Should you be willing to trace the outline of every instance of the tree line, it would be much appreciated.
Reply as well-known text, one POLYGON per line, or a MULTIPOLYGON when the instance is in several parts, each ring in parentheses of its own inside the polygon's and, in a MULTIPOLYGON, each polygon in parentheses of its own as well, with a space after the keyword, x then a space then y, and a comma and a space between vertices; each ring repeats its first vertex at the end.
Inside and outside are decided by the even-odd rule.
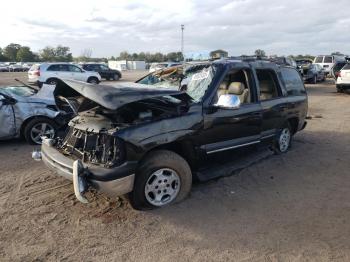
MULTIPOLYGON (((3 48, 0 47, 0 62, 40 62, 42 61, 49 62, 106 62, 109 60, 140 60, 149 63, 154 62, 177 61, 183 61, 184 58, 181 52, 172 52, 165 54, 159 52, 153 53, 147 52, 133 53, 129 53, 126 51, 121 52, 118 56, 114 56, 107 58, 96 58, 92 57, 92 49, 83 49, 80 56, 74 57, 70 51, 70 47, 59 45, 55 47, 48 46, 42 49, 37 52, 33 52, 30 47, 14 43, 12 43, 3 48)), ((315 57, 307 54, 305 55, 290 55, 289 57, 296 59, 312 59, 315 57)), ((258 48, 254 53, 256 56, 265 57, 267 52, 258 48)), ((343 54, 337 51, 332 53, 332 55, 341 55, 343 54)))
POLYGON ((21 46, 20 44, 12 43, 3 48, 0 47, 0 62, 42 62, 40 61, 50 62, 106 62, 109 60, 139 60, 149 62, 179 61, 183 61, 183 56, 181 52, 172 52, 165 54, 159 52, 153 53, 147 52, 133 53, 129 53, 126 51, 121 52, 118 56, 113 56, 109 58, 96 58, 92 57, 92 49, 85 49, 81 52, 80 56, 74 57, 70 51, 70 47, 59 45, 55 47, 48 46, 42 49, 37 52, 33 52, 30 47, 26 46, 21 46))
POLYGON ((55 61, 60 62, 69 62, 73 61, 73 57, 69 47, 59 45, 56 47, 52 47, 48 46, 44 48, 37 53, 32 51, 29 46, 22 46, 18 44, 12 43, 5 47, 0 49, 0 61, 5 62, 35 62, 46 61, 51 62, 55 61))

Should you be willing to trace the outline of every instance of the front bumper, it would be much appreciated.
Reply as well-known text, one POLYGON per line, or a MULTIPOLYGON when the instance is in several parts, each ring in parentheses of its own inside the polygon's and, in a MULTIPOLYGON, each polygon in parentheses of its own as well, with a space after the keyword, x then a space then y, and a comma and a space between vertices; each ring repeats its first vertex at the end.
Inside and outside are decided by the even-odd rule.
MULTIPOLYGON (((132 162, 127 162, 116 168, 105 168, 93 165, 82 163, 82 169, 85 171, 80 176, 84 178, 89 186, 91 186, 97 190, 105 193, 111 196, 119 196, 131 192, 133 189, 135 174, 136 163, 132 162)), ((59 175, 73 181, 73 168, 74 160, 65 156, 56 149, 56 148, 45 141, 43 141, 41 149, 41 158, 47 167, 54 171, 59 175)))

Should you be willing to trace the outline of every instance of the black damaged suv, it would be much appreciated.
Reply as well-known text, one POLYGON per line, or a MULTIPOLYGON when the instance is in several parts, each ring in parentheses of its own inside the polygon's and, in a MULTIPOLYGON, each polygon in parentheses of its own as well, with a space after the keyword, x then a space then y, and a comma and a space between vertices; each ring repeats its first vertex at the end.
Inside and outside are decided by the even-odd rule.
POLYGON ((284 153, 289 149, 293 135, 304 128, 308 105, 306 91, 300 75, 295 68, 263 61, 227 60, 190 64, 166 69, 149 74, 135 83, 121 83, 114 86, 100 85, 98 89, 94 85, 72 81, 64 81, 75 91, 72 95, 80 105, 78 116, 69 122, 70 130, 64 139, 44 139, 41 154, 35 153, 34 158, 43 160, 47 166, 63 176, 73 181, 75 194, 80 201, 88 202, 83 193, 90 187, 112 195, 128 194, 132 206, 137 209, 151 209, 183 200, 190 192, 193 178, 204 180, 216 176, 215 172, 203 175, 203 171, 212 156, 219 154, 231 154, 232 150, 258 144, 267 143, 278 153, 284 153))

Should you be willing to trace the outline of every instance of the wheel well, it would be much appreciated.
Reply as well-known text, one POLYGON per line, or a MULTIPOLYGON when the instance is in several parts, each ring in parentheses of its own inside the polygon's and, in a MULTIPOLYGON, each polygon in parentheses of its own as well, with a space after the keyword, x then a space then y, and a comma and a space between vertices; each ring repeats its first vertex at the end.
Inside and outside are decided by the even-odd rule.
POLYGON ((47 83, 51 80, 54 80, 59 81, 59 79, 54 77, 51 77, 49 78, 44 82, 47 83))
POLYGON ((46 116, 42 115, 35 115, 37 116, 33 116, 28 118, 24 120, 20 128, 20 136, 23 137, 24 135, 24 130, 27 124, 32 120, 38 118, 44 118, 52 120, 52 119, 46 116))
POLYGON ((184 158, 191 168, 195 165, 194 160, 194 156, 195 158, 193 147, 190 142, 182 141, 175 141, 177 142, 173 142, 155 147, 146 152, 140 161, 140 163, 144 159, 151 153, 155 151, 162 150, 166 150, 171 151, 178 154, 179 155, 183 158, 184 158))
POLYGON ((92 79, 97 79, 95 80, 99 81, 97 77, 95 76, 92 76, 88 77, 87 81, 90 81, 92 79))
POLYGON ((294 135, 298 130, 299 120, 299 119, 295 117, 296 118, 292 118, 288 119, 288 121, 290 125, 292 130, 291 130, 294 135))

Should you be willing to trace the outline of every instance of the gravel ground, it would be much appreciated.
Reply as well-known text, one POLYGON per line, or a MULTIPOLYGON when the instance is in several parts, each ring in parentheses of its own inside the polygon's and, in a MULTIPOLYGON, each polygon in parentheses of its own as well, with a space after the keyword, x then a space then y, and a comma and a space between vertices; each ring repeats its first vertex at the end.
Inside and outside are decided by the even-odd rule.
MULTIPOLYGON (((295 136, 293 147, 287 154, 269 157, 250 166, 231 176, 195 185, 189 198, 183 202, 163 209, 147 212, 134 211, 124 198, 109 199, 101 195, 89 195, 95 200, 85 206, 75 200, 71 183, 47 170, 42 163, 32 161, 30 155, 33 147, 20 140, 0 142, 0 174, 2 181, 0 185, 0 261, 209 261, 350 261, 350 178, 349 174, 350 166, 349 156, 350 152, 350 96, 336 93, 334 83, 327 83, 308 86, 310 119, 307 128, 295 136)), ((5 79, 0 72, 0 81, 5 79)))

